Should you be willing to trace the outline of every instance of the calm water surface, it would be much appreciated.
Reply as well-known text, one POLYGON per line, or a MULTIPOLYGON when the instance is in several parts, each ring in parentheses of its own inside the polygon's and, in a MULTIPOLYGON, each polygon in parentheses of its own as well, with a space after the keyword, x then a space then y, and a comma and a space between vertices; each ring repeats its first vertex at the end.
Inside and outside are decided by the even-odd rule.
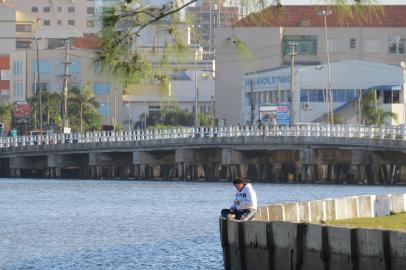
MULTIPOLYGON (((153 270, 170 269, 223 269, 218 227, 218 216, 221 209, 229 206, 235 193, 230 183, 201 183, 134 181, 105 181, 0 179, 0 269, 128 269, 153 270)), ((298 185, 254 184, 261 205, 274 202, 297 201, 362 194, 381 194, 406 192, 406 187, 329 186, 298 185)))

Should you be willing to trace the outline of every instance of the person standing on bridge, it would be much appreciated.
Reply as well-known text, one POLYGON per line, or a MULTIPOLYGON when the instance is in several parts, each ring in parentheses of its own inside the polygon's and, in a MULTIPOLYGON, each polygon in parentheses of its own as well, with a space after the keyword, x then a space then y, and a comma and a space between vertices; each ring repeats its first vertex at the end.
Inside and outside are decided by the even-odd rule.
POLYGON ((228 218, 229 214, 235 215, 236 219, 244 221, 249 220, 254 220, 256 215, 257 207, 257 198, 256 193, 251 184, 246 183, 242 178, 238 177, 234 179, 233 184, 237 191, 235 197, 233 204, 229 209, 223 209, 221 213, 222 217, 228 218))

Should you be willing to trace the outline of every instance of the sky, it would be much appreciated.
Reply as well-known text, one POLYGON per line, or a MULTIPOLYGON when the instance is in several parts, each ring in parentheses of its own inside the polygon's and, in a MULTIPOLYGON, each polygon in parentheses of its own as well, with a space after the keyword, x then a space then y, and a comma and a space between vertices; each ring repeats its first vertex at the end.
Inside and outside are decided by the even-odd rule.
MULTIPOLYGON (((317 0, 281 0, 281 3, 284 4, 294 4, 298 5, 299 4, 316 4, 325 3, 329 1, 317 0)), ((377 0, 377 3, 382 4, 401 4, 406 5, 406 0, 377 0)))

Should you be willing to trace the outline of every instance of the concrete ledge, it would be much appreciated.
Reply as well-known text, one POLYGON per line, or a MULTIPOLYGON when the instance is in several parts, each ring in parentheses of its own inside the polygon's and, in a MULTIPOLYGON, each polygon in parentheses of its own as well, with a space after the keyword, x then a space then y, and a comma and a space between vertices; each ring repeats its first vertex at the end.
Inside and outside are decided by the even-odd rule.
POLYGON ((406 194, 397 194, 391 196, 391 210, 393 213, 397 213, 406 212, 406 194))
POLYGON ((378 195, 377 197, 376 195, 374 206, 374 215, 375 217, 380 216, 385 216, 390 214, 391 212, 391 195, 378 195))

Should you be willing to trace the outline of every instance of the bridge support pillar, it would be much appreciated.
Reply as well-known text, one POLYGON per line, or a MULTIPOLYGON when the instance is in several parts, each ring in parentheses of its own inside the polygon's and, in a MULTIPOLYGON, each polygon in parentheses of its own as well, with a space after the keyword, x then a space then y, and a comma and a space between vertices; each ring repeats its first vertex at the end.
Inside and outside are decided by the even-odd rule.
POLYGON ((142 164, 139 165, 140 171, 140 179, 145 180, 146 180, 146 165, 142 164))
POLYGON ((399 183, 404 184, 406 184, 406 165, 401 165, 400 168, 399 179, 399 183))
POLYGON ((96 178, 98 179, 102 179, 103 177, 103 167, 101 166, 95 166, 96 168, 96 178))
POLYGON ((280 182, 281 179, 280 179, 282 168, 282 164, 278 162, 274 162, 270 165, 272 166, 271 171, 271 181, 274 182, 280 182))
POLYGON ((203 164, 197 164, 196 166, 196 170, 197 176, 196 174, 196 179, 203 179, 207 176, 205 176, 205 172, 203 164))
POLYGON ((183 180, 185 178, 184 173, 184 166, 183 162, 178 162, 177 165, 177 178, 181 180, 183 180))
POLYGON ((133 175, 134 179, 139 179, 140 177, 140 166, 139 164, 135 164, 133 165, 134 169, 133 167, 134 172, 133 175))

